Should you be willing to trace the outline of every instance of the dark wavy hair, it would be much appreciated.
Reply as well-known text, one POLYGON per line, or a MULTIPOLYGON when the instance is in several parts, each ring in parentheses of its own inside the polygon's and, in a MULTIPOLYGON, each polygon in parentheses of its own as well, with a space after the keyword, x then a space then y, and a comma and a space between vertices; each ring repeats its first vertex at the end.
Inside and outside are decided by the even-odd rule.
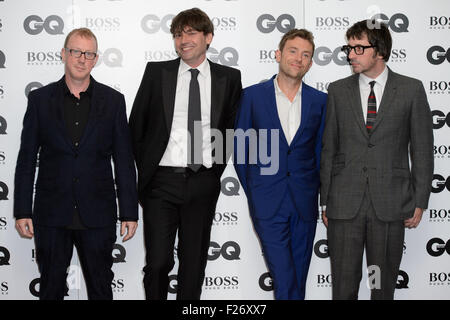
POLYGON ((214 35, 214 27, 210 19, 207 14, 198 8, 194 8, 182 11, 175 16, 172 20, 170 31, 173 36, 178 33, 182 32, 186 26, 188 26, 196 30, 196 31, 203 32, 205 35, 210 33, 214 35))
POLYGON ((388 28, 386 24, 380 22, 373 19, 369 19, 367 20, 363 20, 356 23, 347 30, 346 35, 347 41, 351 38, 360 39, 365 35, 366 35, 369 43, 374 46, 375 53, 379 53, 387 63, 389 59, 391 53, 392 43, 392 38, 388 28))

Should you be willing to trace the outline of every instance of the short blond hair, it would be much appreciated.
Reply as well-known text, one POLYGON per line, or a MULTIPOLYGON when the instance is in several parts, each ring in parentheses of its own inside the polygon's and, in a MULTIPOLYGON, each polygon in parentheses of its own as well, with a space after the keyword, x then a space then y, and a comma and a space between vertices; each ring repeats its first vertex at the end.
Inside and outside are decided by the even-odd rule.
POLYGON ((66 48, 69 41, 72 36, 77 35, 81 37, 87 38, 91 38, 95 40, 96 46, 96 52, 98 49, 98 44, 97 39, 94 33, 88 28, 76 28, 78 29, 74 29, 66 36, 64 44, 64 48, 66 48))

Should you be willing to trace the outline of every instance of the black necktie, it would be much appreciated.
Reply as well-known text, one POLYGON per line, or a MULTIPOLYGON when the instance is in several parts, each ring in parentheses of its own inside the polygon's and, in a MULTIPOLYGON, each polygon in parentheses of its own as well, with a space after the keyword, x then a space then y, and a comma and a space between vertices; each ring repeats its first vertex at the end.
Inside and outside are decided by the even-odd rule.
POLYGON ((191 170, 196 171, 201 167, 203 161, 202 158, 202 146, 203 140, 202 136, 201 115, 201 108, 200 95, 199 84, 197 78, 199 71, 196 69, 190 69, 191 75, 189 90, 188 115, 188 130, 190 137, 190 141, 188 141, 188 166, 191 170), (197 130, 194 130, 195 126, 195 122, 197 122, 197 130))
POLYGON ((368 132, 370 132, 373 127, 373 125, 375 121, 377 113, 376 106, 376 99, 375 94, 373 88, 376 82, 374 81, 369 82, 371 89, 368 99, 368 102, 366 126, 368 132))

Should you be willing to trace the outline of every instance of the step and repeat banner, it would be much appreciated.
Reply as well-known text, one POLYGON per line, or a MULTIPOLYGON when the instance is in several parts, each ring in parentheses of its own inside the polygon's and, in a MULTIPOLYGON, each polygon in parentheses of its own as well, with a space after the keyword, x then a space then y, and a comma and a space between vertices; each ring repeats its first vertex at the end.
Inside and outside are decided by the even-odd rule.
MULTIPOLYGON (((394 71, 422 80, 433 113, 435 168, 430 204, 418 229, 405 231, 404 254, 397 283, 396 299, 448 299, 450 295, 450 125, 450 2, 446 0, 433 0, 426 2, 418 0, 291 0, 278 1, 260 0, 185 0, 171 1, 149 0, 42 0, 36 1, 14 0, 0 0, 0 299, 37 299, 39 290, 39 274, 35 258, 34 240, 20 238, 14 226, 13 212, 14 172, 28 92, 61 78, 64 71, 60 53, 66 36, 74 27, 89 27, 98 37, 100 58, 92 74, 98 80, 125 94, 129 114, 147 62, 174 59, 176 55, 169 29, 172 18, 181 10, 198 7, 207 12, 215 27, 215 35, 207 56, 211 61, 241 69, 244 88, 268 78, 278 71, 275 52, 282 35, 293 27, 306 28, 314 33, 316 46, 313 66, 305 78, 306 83, 326 93, 329 82, 351 75, 351 70, 340 48, 345 42, 345 32, 354 22, 375 16, 388 23, 393 39, 392 55, 388 64, 394 71)), ((214 218, 202 299, 273 299, 273 288, 260 245, 250 221, 246 199, 233 168, 230 164, 222 176, 222 189, 214 218)), ((144 299, 142 281, 145 252, 141 224, 134 238, 123 244, 119 237, 113 251, 115 276, 112 285, 115 299, 144 299)), ((306 299, 330 299, 332 283, 325 228, 319 219, 307 287, 306 299)), ((67 299, 87 299, 87 294, 76 251, 67 274, 67 299)), ((169 299, 174 299, 177 286, 177 263, 170 277, 169 299)), ((370 295, 365 274, 361 282, 360 299, 368 299, 370 295)))

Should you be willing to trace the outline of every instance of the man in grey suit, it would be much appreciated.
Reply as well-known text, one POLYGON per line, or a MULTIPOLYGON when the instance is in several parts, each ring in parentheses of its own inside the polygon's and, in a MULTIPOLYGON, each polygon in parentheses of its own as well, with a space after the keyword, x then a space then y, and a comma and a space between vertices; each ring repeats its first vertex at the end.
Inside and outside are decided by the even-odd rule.
POLYGON ((433 143, 432 118, 423 84, 418 80, 395 73, 386 66, 391 51, 392 41, 388 28, 379 22, 363 20, 354 24, 346 33, 348 44, 341 49, 346 53, 354 75, 329 84, 326 118, 321 159, 321 205, 323 209, 322 217, 327 230, 333 288, 333 299, 357 299, 362 272, 362 259, 365 247, 372 299, 393 299, 399 269, 403 251, 404 229, 417 227, 428 204, 433 173, 433 143), (411 159, 411 169, 408 155, 411 159))

